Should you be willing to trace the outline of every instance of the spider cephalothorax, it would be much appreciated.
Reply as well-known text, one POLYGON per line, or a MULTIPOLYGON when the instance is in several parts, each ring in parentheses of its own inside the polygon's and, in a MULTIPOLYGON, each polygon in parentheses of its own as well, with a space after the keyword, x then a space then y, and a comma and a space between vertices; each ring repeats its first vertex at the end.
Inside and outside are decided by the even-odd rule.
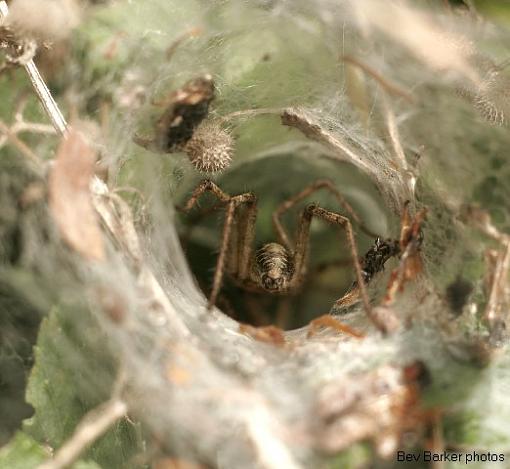
POLYGON ((255 278, 259 282, 261 287, 270 292, 283 292, 287 290, 294 270, 291 253, 283 246, 277 243, 267 243, 260 248, 255 254, 256 262, 256 267, 255 278))

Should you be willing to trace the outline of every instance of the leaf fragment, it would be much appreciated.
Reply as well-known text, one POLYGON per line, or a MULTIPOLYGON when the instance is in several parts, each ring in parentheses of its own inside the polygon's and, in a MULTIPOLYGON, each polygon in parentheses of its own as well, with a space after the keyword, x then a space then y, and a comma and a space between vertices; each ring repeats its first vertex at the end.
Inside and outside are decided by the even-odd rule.
POLYGON ((104 256, 104 245, 101 231, 95 211, 93 207, 89 187, 90 181, 93 176, 96 157, 95 152, 80 133, 71 129, 68 137, 63 140, 58 149, 56 159, 49 178, 49 203, 51 212, 62 236, 66 243, 74 250, 87 259, 92 260, 102 260, 104 256))

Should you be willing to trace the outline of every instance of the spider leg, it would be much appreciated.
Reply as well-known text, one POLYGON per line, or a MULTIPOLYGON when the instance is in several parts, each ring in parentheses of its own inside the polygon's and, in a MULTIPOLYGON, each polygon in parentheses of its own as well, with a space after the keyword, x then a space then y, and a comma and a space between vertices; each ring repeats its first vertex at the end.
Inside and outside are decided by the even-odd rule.
MULTIPOLYGON (((187 224, 182 236, 180 237, 182 246, 185 252, 190 241, 192 237, 193 231, 195 228, 203 219, 223 206, 222 202, 218 202, 213 205, 204 209, 200 208, 198 212, 191 218, 187 222, 187 224)), ((176 206, 175 208, 177 212, 182 213, 186 213, 186 210, 180 206, 176 206)))
POLYGON ((194 190, 191 196, 183 207, 183 211, 187 212, 193 208, 197 203, 200 196, 206 192, 210 192, 218 198, 221 202, 228 203, 232 197, 226 193, 219 188, 215 183, 210 180, 205 179, 201 182, 194 190))
POLYGON ((309 323, 308 328, 307 337, 310 338, 322 327, 333 329, 339 332, 349 335, 358 339, 365 337, 365 335, 357 330, 342 322, 333 316, 329 314, 325 314, 313 320, 309 323))
POLYGON ((255 196, 252 196, 252 200, 246 202, 244 211, 239 218, 238 226, 237 251, 237 264, 236 268, 238 278, 242 281, 249 279, 251 272, 253 253, 253 245, 255 234, 255 225, 257 214, 257 206, 255 196))
MULTIPOLYGON (((186 212, 192 209, 197 203, 200 196, 206 192, 210 192, 226 205, 226 211, 219 254, 217 260, 211 293, 208 302, 208 309, 211 309, 214 305, 221 287, 227 260, 232 257, 231 245, 230 245, 232 230, 235 220, 237 207, 242 204, 247 204, 247 213, 250 214, 250 222, 242 223, 241 235, 237 240, 237 252, 244 254, 250 255, 251 241, 253 240, 253 227, 256 215, 256 198, 252 193, 247 193, 231 196, 223 191, 213 182, 209 180, 203 180, 195 189, 183 209, 186 212), (243 246, 246 242, 250 243, 249 247, 243 246)), ((244 262, 250 262, 248 257, 248 261, 240 260, 239 263, 244 262)), ((245 270, 249 270, 247 266, 245 270)))
POLYGON ((371 307, 366 289, 361 265, 359 259, 357 247, 351 223, 349 219, 339 214, 324 209, 314 204, 310 204, 302 213, 300 218, 296 240, 296 247, 293 253, 294 259, 294 273, 290 283, 291 288, 296 288, 302 282, 305 271, 309 240, 309 234, 311 221, 314 216, 322 219, 332 224, 338 225, 344 229, 346 233, 353 264, 355 269, 359 292, 366 314, 376 327, 383 332, 386 332, 386 328, 380 317, 374 313, 371 307))
POLYGON ((231 199, 227 204, 227 205, 220 249, 215 270, 212 288, 207 307, 209 310, 214 306, 216 299, 221 287, 228 253, 230 237, 234 220, 235 208, 235 203, 231 199))
POLYGON ((293 248, 291 241, 280 220, 281 215, 301 201, 313 193, 321 189, 326 189, 332 193, 340 205, 357 224, 364 233, 371 237, 377 238, 379 235, 370 230, 363 222, 333 183, 333 182, 327 179, 318 179, 305 188, 299 193, 279 205, 272 215, 273 226, 281 242, 287 249, 292 250, 293 248))

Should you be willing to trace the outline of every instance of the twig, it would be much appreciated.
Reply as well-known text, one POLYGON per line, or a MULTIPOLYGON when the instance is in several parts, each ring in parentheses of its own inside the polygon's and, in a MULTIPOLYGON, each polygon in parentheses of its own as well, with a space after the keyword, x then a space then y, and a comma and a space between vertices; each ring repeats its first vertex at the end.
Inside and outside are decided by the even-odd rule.
MULTIPOLYGON (((28 75, 33 87, 37 94, 42 105, 49 117, 56 131, 63 136, 67 134, 67 124, 64 118, 41 76, 33 60, 32 59, 23 65, 28 75)), ((5 19, 8 14, 8 7, 6 2, 2 0, 0 3, 0 19, 5 19)))
POLYGON ((485 320, 492 326, 495 324, 500 317, 502 306, 502 297, 505 298, 505 290, 508 273, 510 269, 510 236, 503 245, 504 245, 504 249, 498 254, 491 287, 489 298, 484 315, 485 320))
POLYGON ((415 102, 415 98, 409 93, 401 88, 397 85, 391 82, 385 78, 378 72, 374 69, 365 63, 351 55, 345 55, 340 58, 345 62, 349 63, 359 68, 369 75, 374 79, 390 94, 395 95, 404 99, 413 105, 415 102))
POLYGON ((302 467, 296 460, 294 455, 280 438, 276 437, 277 432, 271 431, 267 431, 275 425, 274 418, 269 412, 268 408, 262 404, 254 403, 253 410, 246 415, 246 428, 247 436, 255 452, 259 463, 259 467, 266 469, 279 469, 283 468, 290 469, 299 469, 302 467))
POLYGON ((55 129, 49 125, 24 121, 23 116, 24 100, 20 100, 16 107, 16 111, 14 115, 14 124, 8 125, 4 122, 0 120, 0 132, 5 135, 0 136, 0 149, 10 141, 22 154, 32 161, 40 165, 41 161, 37 156, 22 140, 18 138, 17 134, 24 132, 27 132, 43 134, 55 134, 55 129))
POLYGON ((283 125, 296 128, 308 139, 324 145, 331 150, 325 156, 334 160, 348 162, 357 167, 372 179, 382 193, 388 197, 389 206, 397 212, 401 212, 402 201, 410 199, 412 195, 409 191, 409 186, 403 177, 385 177, 389 173, 399 173, 393 161, 386 161, 381 159, 374 163, 369 152, 355 150, 351 142, 323 126, 317 118, 302 108, 285 108, 281 115, 281 121, 283 125), (385 164, 385 168, 381 169, 381 163, 385 164))
POLYGON ((17 137, 16 133, 10 128, 2 121, 0 119, 0 131, 5 134, 5 139, 0 137, 0 148, 9 140, 18 148, 20 152, 30 160, 38 165, 42 162, 40 160, 37 156, 24 142, 17 137))
POLYGON ((385 113, 386 120, 388 131, 395 155, 399 161, 400 165, 404 171, 408 171, 408 166, 404 150, 402 144, 400 140, 400 136, 397 125, 395 115, 388 100, 386 96, 383 96, 383 102, 385 113))
POLYGON ((123 400, 116 398, 105 403, 88 412, 77 426, 74 433, 71 437, 56 453, 54 458, 38 466, 38 469, 61 469, 66 467, 73 463, 86 448, 110 428, 111 426, 125 415, 127 411, 127 405, 123 400))
POLYGON ((218 119, 220 122, 225 123, 237 118, 249 118, 254 117, 260 115, 280 115, 284 109, 272 108, 260 108, 258 109, 251 109, 236 111, 220 117, 218 119))
POLYGON ((202 34, 202 29, 199 27, 194 27, 178 36, 170 45, 167 49, 165 55, 168 62, 174 55, 179 46, 188 39, 196 37, 202 34))
POLYGON ((502 244, 506 244, 508 240, 509 236, 503 233, 501 233, 493 223, 489 214, 485 211, 475 206, 466 207, 467 211, 467 215, 481 231, 489 237, 497 241, 502 244))
POLYGON ((369 174, 373 173, 373 169, 366 162, 361 155, 357 154, 350 148, 346 142, 341 141, 338 137, 322 127, 316 122, 309 118, 307 114, 300 108, 285 108, 281 115, 281 120, 283 125, 295 128, 302 132, 305 136, 311 140, 324 144, 335 152, 335 156, 340 160, 350 162, 369 174))
POLYGON ((11 126, 10 130, 14 133, 18 133, 27 132, 43 134, 48 134, 52 135, 56 133, 54 127, 49 125, 39 123, 20 121, 22 122, 17 122, 11 126))
POLYGON ((489 299, 484 314, 484 318, 492 329, 498 321, 503 311, 503 306, 507 296, 506 289, 508 274, 510 267, 510 236, 500 231, 493 223, 489 214, 482 209, 472 206, 467 206, 465 216, 471 221, 486 235, 501 244, 503 249, 499 251, 496 256, 490 282, 489 299))
POLYGON ((382 98, 385 117, 388 132, 395 156, 402 171, 400 172, 406 181, 410 194, 414 195, 414 191, 416 183, 416 177, 410 172, 401 140, 395 115, 387 96, 383 94, 382 98))

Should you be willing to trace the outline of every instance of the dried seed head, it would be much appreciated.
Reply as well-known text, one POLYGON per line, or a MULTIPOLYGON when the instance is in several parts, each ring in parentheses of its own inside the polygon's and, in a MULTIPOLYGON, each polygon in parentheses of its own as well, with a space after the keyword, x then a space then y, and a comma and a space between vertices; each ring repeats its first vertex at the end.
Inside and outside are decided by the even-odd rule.
POLYGON ((188 156, 191 163, 198 171, 208 173, 215 173, 224 170, 231 163, 234 147, 234 140, 230 133, 218 124, 214 123, 203 123, 195 131, 193 135, 184 148, 184 150, 188 156))
POLYGON ((59 41, 68 38, 72 30, 79 24, 80 20, 81 7, 77 0, 54 0, 42 2, 35 0, 15 0, 11 2, 8 18, 9 25, 13 25, 15 30, 23 35, 37 39, 39 41, 59 41))

